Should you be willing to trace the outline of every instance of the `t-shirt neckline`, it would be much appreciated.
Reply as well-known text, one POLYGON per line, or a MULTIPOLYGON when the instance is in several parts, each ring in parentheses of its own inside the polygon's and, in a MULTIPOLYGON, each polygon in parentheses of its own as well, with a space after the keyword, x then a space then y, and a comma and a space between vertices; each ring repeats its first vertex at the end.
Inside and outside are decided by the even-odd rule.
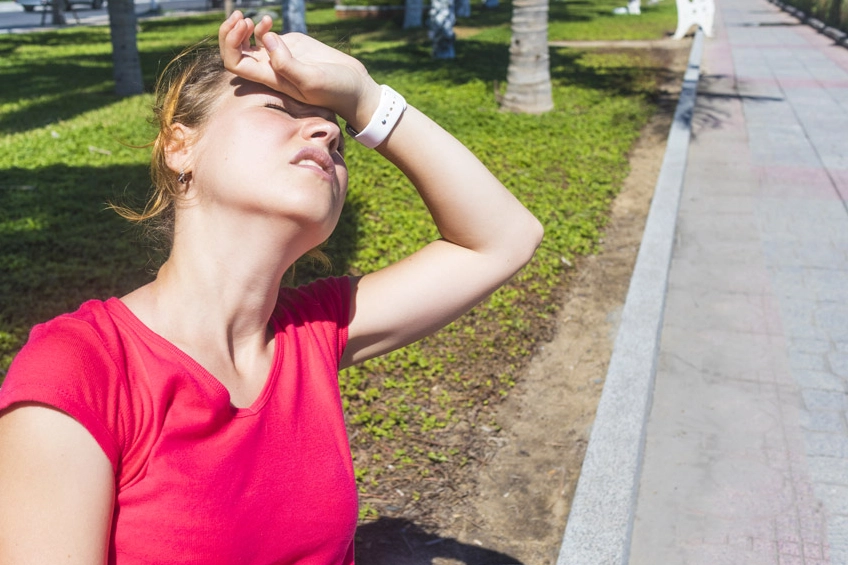
POLYGON ((278 379, 282 358, 283 341, 281 337, 282 332, 278 321, 273 315, 271 319, 274 330, 274 352, 271 366, 262 389, 257 397, 249 406, 243 407, 235 406, 232 402, 230 392, 217 377, 206 369, 190 355, 166 338, 154 331, 136 316, 123 301, 116 297, 111 297, 105 303, 109 312, 120 319, 140 335, 143 339, 151 341, 168 350, 180 360, 189 370, 192 375, 199 377, 217 393, 226 395, 230 406, 235 412, 237 417, 249 416, 260 412, 269 399, 278 379))

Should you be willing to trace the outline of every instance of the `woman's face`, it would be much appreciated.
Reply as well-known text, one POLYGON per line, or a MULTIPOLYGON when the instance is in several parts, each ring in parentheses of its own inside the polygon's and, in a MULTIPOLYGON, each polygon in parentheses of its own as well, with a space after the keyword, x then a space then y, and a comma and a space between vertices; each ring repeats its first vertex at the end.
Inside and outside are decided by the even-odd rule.
POLYGON ((298 227, 315 232, 315 238, 319 243, 329 237, 339 218, 347 189, 348 175, 343 155, 343 137, 334 113, 326 109, 304 104, 264 86, 238 78, 232 78, 228 83, 199 136, 190 147, 191 190, 196 190, 197 201, 202 206, 220 206, 234 214, 257 215, 295 222, 298 227))

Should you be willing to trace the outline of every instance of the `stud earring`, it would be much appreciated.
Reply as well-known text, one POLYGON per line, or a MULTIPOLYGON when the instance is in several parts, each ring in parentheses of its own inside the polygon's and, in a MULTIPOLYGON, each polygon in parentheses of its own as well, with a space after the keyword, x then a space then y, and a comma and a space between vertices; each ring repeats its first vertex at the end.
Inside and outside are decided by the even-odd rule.
POLYGON ((185 170, 181 170, 177 178, 178 183, 182 184, 186 184, 188 177, 190 174, 190 172, 186 173, 185 170))

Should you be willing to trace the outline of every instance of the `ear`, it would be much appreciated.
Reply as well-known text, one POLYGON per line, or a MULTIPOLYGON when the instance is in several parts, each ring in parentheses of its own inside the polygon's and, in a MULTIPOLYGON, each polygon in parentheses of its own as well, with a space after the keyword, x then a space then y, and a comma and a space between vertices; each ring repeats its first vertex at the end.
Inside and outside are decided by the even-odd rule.
POLYGON ((191 144, 193 130, 190 128, 180 123, 174 123, 171 127, 172 133, 165 147, 165 159, 168 167, 177 174, 183 171, 189 172, 191 170, 193 153, 191 144))

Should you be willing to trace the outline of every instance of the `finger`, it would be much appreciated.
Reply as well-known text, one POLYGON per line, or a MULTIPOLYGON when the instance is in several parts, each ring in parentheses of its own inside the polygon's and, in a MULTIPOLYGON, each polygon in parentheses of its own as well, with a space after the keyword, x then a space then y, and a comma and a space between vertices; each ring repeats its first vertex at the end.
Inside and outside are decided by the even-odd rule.
POLYGON ((262 36, 262 41, 265 46, 270 60, 270 64, 274 71, 276 80, 276 84, 270 86, 301 101, 305 101, 303 94, 292 79, 296 77, 297 68, 299 64, 292 54, 288 47, 279 35, 273 32, 268 32, 262 36))
POLYGON ((256 45, 260 47, 263 46, 261 38, 272 29, 273 25, 273 20, 269 15, 265 15, 256 25, 254 31, 254 36, 256 45))
POLYGON ((243 15, 240 11, 236 10, 220 25, 218 34, 219 46, 223 47, 225 44, 227 35, 232 31, 236 24, 243 16, 243 15))
POLYGON ((251 37, 253 34, 255 27, 253 20, 249 18, 244 18, 245 27, 245 31, 242 37, 242 41, 241 46, 242 50, 247 51, 251 50, 251 37))
POLYGON ((293 55, 287 44, 283 40, 281 36, 273 32, 268 32, 262 36, 263 41, 269 56, 271 65, 277 74, 285 76, 296 73, 299 63, 293 55))
POLYGON ((243 44, 246 37, 249 43, 248 23, 247 25, 244 19, 237 19, 234 23, 229 31, 222 30, 223 37, 219 45, 222 58, 224 65, 228 70, 233 71, 237 68, 243 57, 243 44))

